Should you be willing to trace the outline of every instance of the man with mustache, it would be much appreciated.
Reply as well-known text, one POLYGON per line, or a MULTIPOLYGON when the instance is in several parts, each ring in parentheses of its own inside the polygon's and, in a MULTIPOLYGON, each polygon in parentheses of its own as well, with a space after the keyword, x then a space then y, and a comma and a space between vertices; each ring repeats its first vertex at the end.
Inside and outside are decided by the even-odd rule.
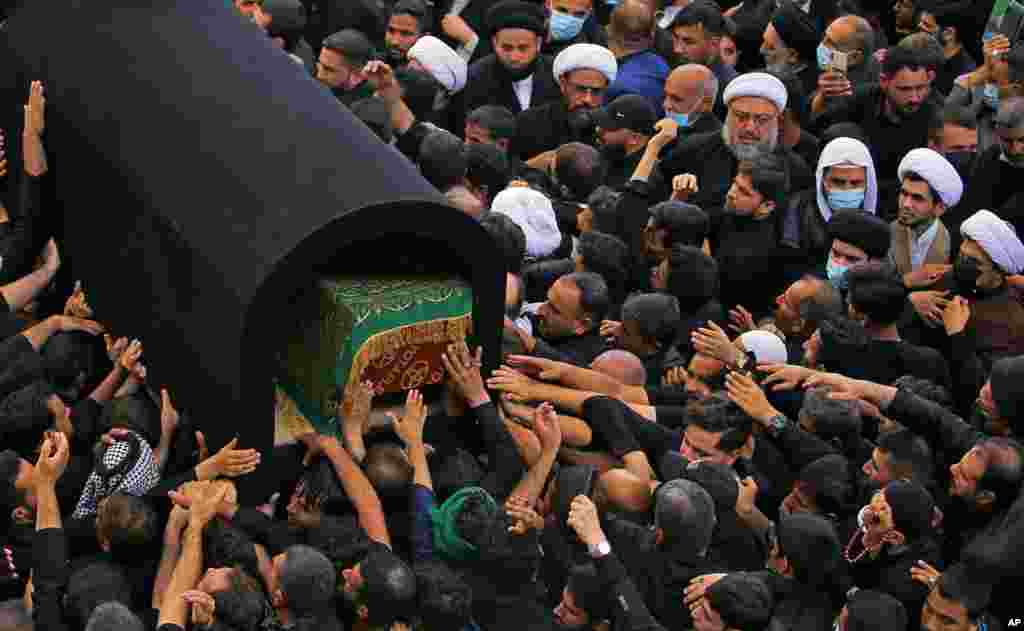
POLYGON ((554 149, 575 141, 593 144, 595 129, 594 112, 604 104, 608 87, 617 77, 618 65, 614 56, 608 49, 598 45, 581 43, 569 46, 554 59, 553 74, 560 87, 562 98, 551 103, 530 108, 519 115, 517 122, 517 133, 512 143, 511 152, 536 167, 548 166, 554 149), (548 160, 533 161, 542 154, 546 155, 548 160))
POLYGON ((826 104, 822 98, 815 98, 812 103, 812 132, 819 133, 835 123, 850 122, 858 124, 865 133, 865 143, 871 150, 874 164, 879 177, 879 208, 889 215, 882 218, 892 220, 892 211, 896 209, 900 183, 895 177, 900 160, 912 149, 927 146, 930 122, 942 108, 942 104, 930 88, 935 75, 920 52, 897 46, 889 49, 882 70, 879 83, 854 87, 853 96, 837 97, 826 104))
POLYGON ((785 85, 777 78, 764 72, 753 72, 738 77, 730 82, 722 97, 728 110, 723 129, 719 132, 696 134, 684 139, 662 160, 661 169, 667 180, 681 174, 690 174, 696 178, 697 190, 687 201, 703 208, 721 207, 725 205, 726 195, 739 170, 739 164, 766 153, 777 153, 784 162, 789 176, 791 192, 809 187, 812 177, 809 167, 798 156, 780 146, 780 121, 788 100, 785 85))

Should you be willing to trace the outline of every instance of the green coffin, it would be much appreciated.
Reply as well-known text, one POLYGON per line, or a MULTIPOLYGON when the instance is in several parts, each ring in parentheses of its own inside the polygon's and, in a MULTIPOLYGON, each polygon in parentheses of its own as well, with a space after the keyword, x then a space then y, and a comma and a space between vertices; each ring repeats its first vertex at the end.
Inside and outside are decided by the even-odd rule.
POLYGON ((472 327, 472 290, 461 280, 448 277, 388 277, 338 277, 322 279, 313 295, 295 305, 285 347, 279 357, 279 390, 295 404, 286 406, 302 416, 320 433, 337 434, 336 409, 340 392, 342 415, 349 414, 352 389, 363 380, 373 380, 378 394, 397 392, 441 382, 444 372, 440 357, 446 345, 469 335, 472 327))

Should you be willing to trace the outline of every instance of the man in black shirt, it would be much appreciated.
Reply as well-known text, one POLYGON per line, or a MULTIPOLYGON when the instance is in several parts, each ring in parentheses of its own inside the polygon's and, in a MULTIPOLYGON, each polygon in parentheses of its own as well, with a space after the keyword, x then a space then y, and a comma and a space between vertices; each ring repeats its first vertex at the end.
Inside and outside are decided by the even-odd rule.
POLYGON ((879 179, 879 209, 895 209, 899 183, 893 176, 897 171, 898 162, 911 149, 927 145, 930 121, 942 104, 931 93, 931 73, 918 52, 894 46, 887 54, 879 84, 855 87, 852 96, 836 98, 826 106, 820 94, 814 99, 812 107, 815 116, 812 120, 812 127, 819 132, 836 123, 851 122, 858 124, 865 132, 879 179))
POLYGON ((905 309, 907 293, 902 281, 878 267, 869 267, 862 269, 853 269, 847 275, 849 286, 848 297, 851 315, 863 319, 865 329, 870 339, 869 352, 849 357, 850 363, 844 364, 844 374, 886 384, 891 383, 900 377, 909 374, 948 387, 952 386, 946 361, 938 351, 932 348, 914 345, 900 339, 897 324, 905 309))

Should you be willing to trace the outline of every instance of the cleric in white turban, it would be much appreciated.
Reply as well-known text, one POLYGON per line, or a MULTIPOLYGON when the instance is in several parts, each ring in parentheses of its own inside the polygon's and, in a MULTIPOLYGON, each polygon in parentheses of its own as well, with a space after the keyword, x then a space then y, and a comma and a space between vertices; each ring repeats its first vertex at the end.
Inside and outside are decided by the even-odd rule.
POLYGON ((449 94, 457 93, 465 87, 468 73, 468 66, 466 61, 444 42, 433 36, 423 36, 408 50, 409 68, 423 70, 435 78, 449 94))
POLYGON ((618 64, 612 52, 603 46, 587 43, 577 43, 569 46, 557 55, 553 63, 553 74, 556 81, 560 81, 564 75, 573 71, 583 69, 594 70, 604 75, 609 84, 615 81, 618 71, 618 64))
POLYGON ((938 193, 939 199, 944 206, 944 210, 948 210, 960 201, 964 188, 962 180, 955 168, 940 153, 928 148, 917 148, 908 152, 898 166, 898 177, 902 181, 910 174, 914 174, 928 183, 932 190, 938 193))
POLYGON ((960 231, 964 238, 976 243, 992 261, 995 267, 1006 275, 1016 275, 1024 272, 1024 245, 1011 224, 1001 219, 989 210, 979 210, 961 224, 960 231))
POLYGON ((545 195, 534 189, 523 186, 514 186, 506 189, 494 197, 491 206, 491 212, 505 215, 522 229, 526 238, 526 253, 528 258, 539 258, 549 256, 561 245, 562 237, 551 201, 545 195))
POLYGON ((787 91, 782 81, 772 75, 762 72, 752 72, 738 76, 730 81, 723 94, 723 102, 728 106, 732 100, 742 97, 755 97, 764 99, 772 103, 780 114, 785 110, 787 103, 787 91))

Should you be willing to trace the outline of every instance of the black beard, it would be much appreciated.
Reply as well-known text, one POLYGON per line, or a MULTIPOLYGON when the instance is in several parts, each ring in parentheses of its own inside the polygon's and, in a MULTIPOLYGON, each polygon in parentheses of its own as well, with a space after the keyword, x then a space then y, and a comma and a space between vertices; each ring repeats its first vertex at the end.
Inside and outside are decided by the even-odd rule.
POLYGON ((499 59, 498 64, 499 72, 507 77, 513 82, 517 82, 525 79, 534 73, 538 62, 539 57, 535 57, 533 61, 525 67, 518 69, 512 69, 508 67, 499 59))

